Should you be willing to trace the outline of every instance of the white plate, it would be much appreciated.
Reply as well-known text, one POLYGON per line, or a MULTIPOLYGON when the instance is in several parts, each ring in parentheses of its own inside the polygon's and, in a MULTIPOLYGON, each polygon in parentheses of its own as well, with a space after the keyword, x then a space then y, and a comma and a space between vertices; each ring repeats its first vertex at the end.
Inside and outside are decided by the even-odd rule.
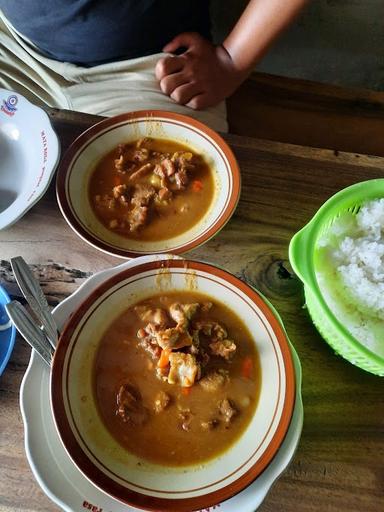
MULTIPOLYGON (((20 395, 20 403, 25 431, 25 447, 28 460, 36 479, 47 496, 64 510, 70 512, 78 512, 86 510, 116 512, 132 512, 138 510, 124 505, 100 491, 78 470, 67 454, 60 440, 54 424, 49 397, 50 374, 49 369, 36 353, 32 353, 31 359, 22 383, 20 395)), ((301 397, 301 369, 298 357, 293 347, 291 347, 296 373, 296 398, 295 407, 291 423, 285 439, 278 453, 265 471, 246 489, 236 496, 215 507, 222 512, 232 512, 236 510, 243 512, 253 512, 262 502, 274 482, 286 468, 293 456, 300 438, 303 420, 303 407, 301 397)), ((60 328, 84 297, 103 280, 131 265, 135 265, 134 260, 101 272, 91 277, 72 295, 55 308, 54 315, 60 328)))
POLYGON ((51 125, 48 115, 40 108, 31 103, 18 93, 0 88, 0 230, 8 227, 20 218, 40 199, 47 189, 52 178, 58 162, 60 153, 58 139, 51 125))

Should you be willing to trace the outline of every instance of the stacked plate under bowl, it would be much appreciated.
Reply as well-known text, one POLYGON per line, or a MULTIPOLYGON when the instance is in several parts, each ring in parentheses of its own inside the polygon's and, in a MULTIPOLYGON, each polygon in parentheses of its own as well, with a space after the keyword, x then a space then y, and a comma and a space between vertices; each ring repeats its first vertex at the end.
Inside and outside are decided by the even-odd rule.
POLYGON ((303 415, 301 396, 301 372, 299 360, 287 337, 277 313, 259 294, 230 274, 210 265, 161 255, 140 258, 94 275, 75 293, 55 309, 54 315, 63 334, 58 349, 58 359, 53 368, 51 406, 49 392, 50 371, 36 355, 32 355, 29 367, 24 379, 21 394, 21 403, 26 433, 26 450, 33 472, 47 495, 65 510, 80 511, 88 506, 120 512, 139 509, 193 511, 220 504, 220 510, 239 510, 253 512, 262 501, 275 480, 287 466, 293 455, 301 434, 303 415), (152 280, 151 276, 160 273, 164 278, 165 266, 176 289, 182 281, 189 282, 192 275, 197 287, 204 292, 208 282, 211 295, 239 306, 237 312, 240 316, 255 315, 248 326, 252 332, 256 332, 260 347, 262 376, 274 375, 275 383, 265 377, 266 389, 262 388, 254 419, 259 423, 271 413, 264 403, 263 393, 273 404, 271 418, 267 419, 265 432, 258 432, 253 421, 231 449, 215 460, 196 468, 184 468, 167 478, 160 471, 132 472, 128 482, 112 471, 113 464, 104 453, 89 453, 89 444, 80 418, 70 412, 77 407, 71 400, 71 391, 67 394, 68 385, 64 376, 71 373, 70 355, 76 348, 73 336, 65 333, 86 332, 87 325, 98 312, 115 294, 115 289, 129 291, 134 281, 148 285, 152 280), (63 402, 67 418, 60 417, 57 401, 63 402), (195 482, 194 489, 187 483, 191 481, 195 482), (184 281, 184 273, 189 273, 189 278, 184 281), (119 484, 111 487, 109 480, 119 484))

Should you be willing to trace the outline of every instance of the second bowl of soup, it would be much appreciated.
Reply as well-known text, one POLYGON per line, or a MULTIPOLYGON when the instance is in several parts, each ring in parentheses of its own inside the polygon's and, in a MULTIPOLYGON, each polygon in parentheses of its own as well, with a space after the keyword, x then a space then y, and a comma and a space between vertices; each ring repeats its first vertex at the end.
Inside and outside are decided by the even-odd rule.
POLYGON ((281 445, 290 423, 294 403, 295 387, 293 365, 286 335, 273 311, 260 295, 234 276, 214 266, 199 262, 162 256, 138 259, 108 279, 89 295, 71 317, 62 335, 54 357, 51 385, 51 399, 56 426, 67 451, 79 468, 95 485, 124 503, 149 510, 168 510, 187 511, 206 508, 234 495, 254 480, 268 465, 281 445))
POLYGON ((58 172, 57 183, 57 196, 62 213, 72 228, 86 241, 99 249, 114 255, 128 258, 146 254, 167 252, 182 253, 203 243, 220 230, 229 219, 237 204, 240 192, 240 176, 238 166, 231 150, 222 138, 211 129, 191 118, 173 113, 158 111, 144 111, 128 113, 104 120, 83 133, 72 145, 65 155, 58 172))

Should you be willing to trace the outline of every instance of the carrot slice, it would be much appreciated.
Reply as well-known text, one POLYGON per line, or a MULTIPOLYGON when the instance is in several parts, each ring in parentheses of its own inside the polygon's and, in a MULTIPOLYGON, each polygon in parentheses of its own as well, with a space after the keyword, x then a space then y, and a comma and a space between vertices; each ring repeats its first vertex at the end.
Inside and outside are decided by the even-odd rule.
POLYGON ((251 376, 253 368, 253 363, 252 358, 248 356, 247 358, 246 356, 242 363, 242 370, 241 372, 243 377, 249 379, 251 376))
POLYGON ((181 392, 184 396, 186 396, 190 395, 191 391, 192 388, 190 387, 182 387, 181 392))
POLYGON ((173 351, 170 349, 163 349, 161 353, 160 357, 157 364, 157 367, 161 368, 165 368, 169 363, 169 359, 170 353, 173 351))
POLYGON ((194 180, 192 184, 193 191, 198 192, 200 192, 203 188, 203 183, 199 180, 194 180))

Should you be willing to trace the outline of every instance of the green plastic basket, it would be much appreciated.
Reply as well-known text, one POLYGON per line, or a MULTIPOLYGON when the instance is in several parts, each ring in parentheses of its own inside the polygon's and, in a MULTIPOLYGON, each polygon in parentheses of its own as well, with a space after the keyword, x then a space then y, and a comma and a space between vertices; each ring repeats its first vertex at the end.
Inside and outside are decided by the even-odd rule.
POLYGON ((384 358, 373 352, 359 342, 337 319, 327 304, 320 290, 315 273, 315 250, 319 238, 325 234, 340 215, 346 211, 356 214, 359 210, 361 205, 367 201, 384 197, 384 179, 375 179, 352 185, 338 192, 323 204, 311 221, 292 238, 289 248, 289 259, 294 271, 303 282, 306 302, 307 307, 312 320, 317 329, 328 344, 340 355, 353 364, 373 374, 384 376, 384 358))

